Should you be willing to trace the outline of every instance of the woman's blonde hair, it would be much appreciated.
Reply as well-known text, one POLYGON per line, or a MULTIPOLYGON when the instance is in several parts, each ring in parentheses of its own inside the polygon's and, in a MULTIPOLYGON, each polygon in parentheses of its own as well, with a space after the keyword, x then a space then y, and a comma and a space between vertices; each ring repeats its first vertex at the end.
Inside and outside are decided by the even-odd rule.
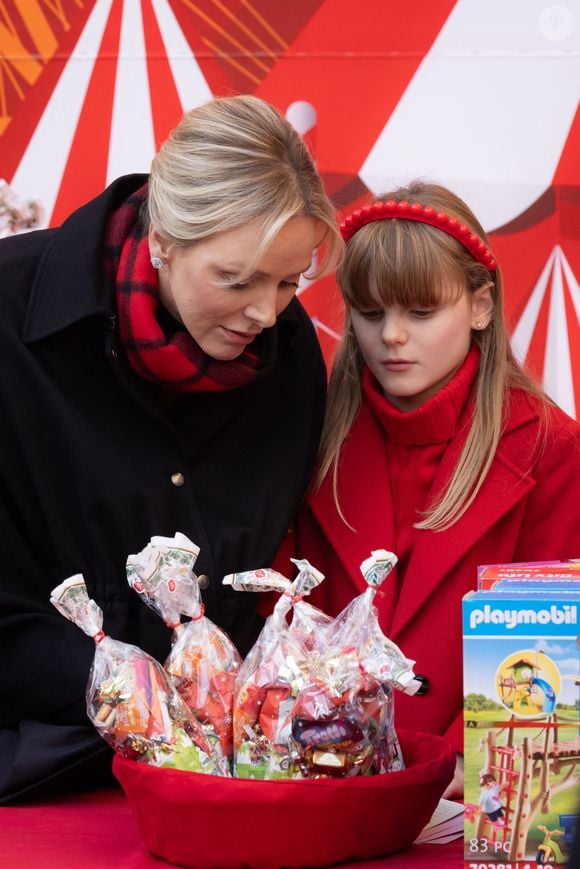
POLYGON ((248 271, 291 217, 303 216, 312 217, 325 228, 322 244, 325 253, 311 277, 316 277, 337 264, 343 252, 343 243, 337 226, 335 210, 325 191, 306 145, 292 126, 277 109, 260 99, 249 94, 215 99, 188 112, 163 144, 152 162, 149 185, 148 209, 150 221, 164 238, 178 246, 187 246, 220 232, 232 230, 258 218, 262 229, 259 250, 249 251, 248 271))
MULTIPOLYGON (((321 445, 318 483, 331 471, 333 475, 334 496, 340 515, 347 522, 340 509, 338 485, 338 464, 341 447, 358 413, 361 403, 361 376, 364 360, 352 328, 351 310, 374 308, 379 298, 385 306, 397 304, 407 307, 430 308, 447 299, 454 288, 473 292, 488 284, 493 305, 491 320, 485 329, 473 332, 473 341, 479 346, 480 360, 474 388, 474 405, 472 421, 465 445, 447 485, 415 527, 442 531, 458 520, 472 504, 490 468, 503 430, 508 390, 514 386, 522 388, 538 398, 545 410, 549 399, 518 365, 511 351, 504 316, 502 280, 500 269, 491 272, 475 260, 459 242, 442 231, 420 222, 388 219, 366 224, 352 236, 347 245, 345 258, 338 272, 338 280, 346 305, 345 333, 337 350, 330 381, 326 416, 321 445)), ((469 208, 460 198, 441 186, 418 181, 381 196, 380 200, 417 202, 456 217, 489 245, 485 232, 469 208)))

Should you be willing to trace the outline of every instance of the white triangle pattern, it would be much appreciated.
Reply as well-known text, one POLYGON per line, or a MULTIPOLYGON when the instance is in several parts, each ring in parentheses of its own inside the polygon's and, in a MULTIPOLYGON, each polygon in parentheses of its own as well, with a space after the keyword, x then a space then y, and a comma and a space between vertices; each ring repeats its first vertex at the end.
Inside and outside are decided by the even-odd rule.
POLYGON ((29 142, 10 184, 21 198, 38 198, 42 204, 44 215, 43 226, 46 226, 52 214, 95 62, 113 0, 97 0, 80 37, 53 91, 42 116, 29 142))
POLYGON ((564 255, 560 247, 556 246, 556 253, 553 274, 551 300, 549 313, 544 371, 544 387, 553 400, 571 416, 575 417, 574 384, 570 354, 569 335, 566 315, 562 269, 564 255))
MULTIPOLYGON (((100 46, 114 0, 96 0, 82 33, 65 66, 14 174, 10 184, 22 199, 39 199, 43 208, 43 227, 50 222, 100 46)), ((107 184, 122 174, 149 170, 155 147, 142 14, 140 0, 122 0, 123 6, 107 170, 107 184)), ((212 93, 167 0, 152 0, 153 6, 178 94, 184 111, 211 99, 212 93)))
POLYGON ((518 361, 523 364, 527 356, 539 314, 540 309, 548 284, 548 280, 554 263, 555 251, 552 251, 530 296, 527 304, 518 323, 511 336, 511 344, 513 353, 518 361))
POLYGON ((148 171, 155 147, 144 32, 140 0, 124 0, 117 66, 107 173, 107 184, 123 174, 148 171))
POLYGON ((167 0, 153 0, 153 5, 164 44, 165 50, 178 93, 184 112, 211 99, 212 93, 199 65, 188 44, 167 0))
POLYGON ((580 312, 580 294, 578 283, 561 247, 556 245, 550 255, 511 338, 512 348, 516 357, 520 362, 524 361, 528 353, 545 293, 550 288, 551 292, 548 319, 543 384, 548 395, 567 413, 574 418, 576 414, 573 371, 570 350, 570 342, 565 303, 565 291, 564 276, 577 316, 580 312))
POLYGON ((580 322, 580 288, 577 280, 566 257, 562 253, 562 267, 570 293, 578 321, 580 322))
POLYGON ((317 316, 311 318, 313 324, 317 330, 320 330, 338 342, 342 336, 322 322, 317 316))

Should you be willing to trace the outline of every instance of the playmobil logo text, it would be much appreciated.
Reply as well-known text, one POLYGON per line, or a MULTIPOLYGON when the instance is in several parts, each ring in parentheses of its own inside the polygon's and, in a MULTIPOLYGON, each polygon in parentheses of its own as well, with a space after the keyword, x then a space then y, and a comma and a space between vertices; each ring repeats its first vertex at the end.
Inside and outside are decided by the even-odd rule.
POLYGON ((470 614, 470 628, 474 629, 481 624, 488 625, 503 625, 509 630, 513 629, 520 625, 577 625, 577 606, 568 604, 562 605, 553 604, 548 608, 536 610, 530 609, 500 609, 487 604, 480 609, 474 609, 470 614))

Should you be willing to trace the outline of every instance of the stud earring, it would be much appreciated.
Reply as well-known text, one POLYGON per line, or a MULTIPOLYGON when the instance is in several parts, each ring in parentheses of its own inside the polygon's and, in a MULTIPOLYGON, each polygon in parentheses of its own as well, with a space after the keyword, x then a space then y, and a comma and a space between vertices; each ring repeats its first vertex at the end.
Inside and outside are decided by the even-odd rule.
POLYGON ((165 263, 160 257, 152 255, 150 259, 152 267, 157 270, 161 269, 164 265, 165 263))

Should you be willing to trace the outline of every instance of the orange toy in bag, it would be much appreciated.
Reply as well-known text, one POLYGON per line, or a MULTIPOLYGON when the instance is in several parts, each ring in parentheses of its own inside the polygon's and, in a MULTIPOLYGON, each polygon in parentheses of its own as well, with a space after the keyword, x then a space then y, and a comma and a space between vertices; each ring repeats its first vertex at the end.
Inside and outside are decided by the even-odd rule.
POLYGON ((231 758, 233 749, 232 734, 234 686, 241 663, 240 655, 229 638, 221 629, 205 616, 199 585, 193 569, 200 549, 179 531, 173 538, 153 537, 149 545, 138 554, 129 556, 127 560, 127 577, 129 584, 151 608, 157 612, 168 626, 174 630, 172 649, 164 665, 179 693, 202 727, 208 742, 226 758, 231 758), (190 619, 187 623, 181 624, 182 615, 190 619))
POLYGON ((95 640, 95 656, 89 675, 86 694, 88 716, 101 736, 118 753, 128 758, 159 766, 220 775, 229 775, 228 766, 207 740, 200 725, 185 705, 160 664, 136 646, 112 639, 102 632, 103 614, 96 602, 89 598, 83 577, 79 574, 66 580, 52 591, 50 601, 62 614, 95 640))
POLYGON ((301 778, 301 771, 290 756, 289 743, 291 724, 291 711, 303 681, 311 650, 332 619, 301 599, 325 578, 307 562, 291 559, 299 567, 299 574, 293 582, 270 568, 228 575, 222 581, 237 590, 250 591, 277 591, 282 592, 258 639, 243 663, 237 679, 234 707, 234 775, 241 778, 272 779, 301 778), (291 609, 293 613, 291 624, 286 619, 291 609))
POLYGON ((413 673, 413 662, 404 657, 400 649, 385 637, 380 628, 373 600, 377 590, 396 564, 397 556, 384 550, 376 550, 360 566, 368 588, 345 608, 325 631, 323 644, 319 644, 314 651, 304 682, 293 706, 290 743, 291 755, 305 777, 348 777, 361 774, 390 772, 402 769, 404 764, 394 726, 393 707, 393 687, 414 695, 420 686, 413 673))

